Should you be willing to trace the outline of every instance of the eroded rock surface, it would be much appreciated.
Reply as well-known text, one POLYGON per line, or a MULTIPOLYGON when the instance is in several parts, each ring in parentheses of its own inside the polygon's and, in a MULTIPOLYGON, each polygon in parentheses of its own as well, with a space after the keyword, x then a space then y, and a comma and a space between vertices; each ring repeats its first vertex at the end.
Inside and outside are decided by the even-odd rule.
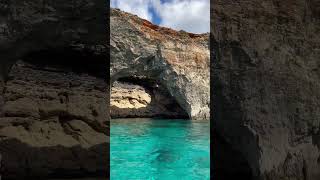
POLYGON ((109 163, 103 157, 107 158, 108 140, 108 132, 106 106, 106 83, 104 79, 100 77, 90 75, 85 72, 78 72, 70 71, 68 67, 57 64, 37 64, 40 60, 33 62, 19 61, 12 67, 5 85, 4 94, 4 103, 0 120, 0 134, 1 138, 0 147, 0 151, 3 156, 4 167, 3 172, 7 178, 26 175, 31 177, 36 175, 49 176, 57 176, 65 174, 74 175, 102 175, 106 171, 104 163, 109 163))
POLYGON ((0 57, 1 61, 0 68, 0 154, 2 155, 1 174, 3 179, 32 179, 78 177, 91 177, 95 178, 107 176, 109 159, 108 144, 108 104, 109 95, 107 86, 108 64, 106 50, 106 2, 93 0, 65 1, 48 1, 36 0, 24 1, 0 1, 0 57))
POLYGON ((147 87, 139 85, 128 82, 115 81, 117 82, 114 82, 111 90, 110 109, 110 114, 112 118, 126 118, 130 117, 135 118, 139 117, 168 118, 188 118, 188 114, 184 111, 170 94, 156 84, 152 82, 146 82, 143 84, 147 84, 152 85, 147 87))
POLYGON ((159 81, 159 85, 167 89, 171 95, 188 114, 191 119, 209 119, 209 114, 210 110, 209 106, 210 102, 209 71, 209 34, 196 35, 181 31, 179 32, 166 28, 156 26, 145 20, 141 19, 134 15, 123 12, 117 9, 111 9, 111 38, 110 42, 111 62, 111 80, 114 81, 120 78, 126 78, 134 76, 138 76, 159 81))
MULTIPOLYGON (((239 177, 243 171, 232 171, 228 166, 234 164, 243 167, 247 166, 247 173, 256 179, 277 180, 281 179, 300 180, 315 180, 320 179, 320 148, 319 144, 320 108, 320 65, 320 41, 319 37, 320 27, 320 4, 316 1, 299 0, 285 1, 268 1, 256 0, 252 1, 216 0, 211 8, 212 22, 211 26, 213 42, 213 54, 216 54, 213 64, 211 80, 212 84, 213 106, 213 127, 225 146, 231 151, 213 165, 216 170, 216 178, 224 178, 232 172, 234 177, 239 177), (241 160, 235 163, 236 159, 230 158, 231 155, 242 156, 241 160)), ((226 152, 213 151, 219 156, 226 152)), ((215 148, 223 147, 216 141, 215 148)))

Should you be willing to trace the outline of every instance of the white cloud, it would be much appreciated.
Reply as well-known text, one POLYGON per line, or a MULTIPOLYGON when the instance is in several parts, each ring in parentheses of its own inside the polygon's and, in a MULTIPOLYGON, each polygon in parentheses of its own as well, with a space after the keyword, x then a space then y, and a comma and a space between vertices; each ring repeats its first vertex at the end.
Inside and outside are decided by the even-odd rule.
POLYGON ((163 2, 159 0, 111 0, 111 7, 117 7, 123 10, 137 15, 142 18, 152 21, 154 17, 150 11, 150 7, 151 8, 155 9, 155 13, 160 17, 161 21, 160 25, 162 26, 169 27, 176 30, 183 30, 188 32, 197 33, 204 33, 210 31, 210 0, 167 0, 163 2))
POLYGON ((152 21, 152 15, 149 11, 149 9, 150 5, 151 5, 149 0, 111 0, 110 5, 112 6, 110 7, 118 8, 122 10, 136 15, 144 19, 146 19, 150 21, 152 21))
POLYGON ((161 3, 157 0, 153 0, 154 5, 158 13, 162 20, 160 25, 163 26, 170 27, 177 30, 184 30, 189 32, 198 33, 204 33, 210 31, 210 0, 173 0, 165 3, 161 3))

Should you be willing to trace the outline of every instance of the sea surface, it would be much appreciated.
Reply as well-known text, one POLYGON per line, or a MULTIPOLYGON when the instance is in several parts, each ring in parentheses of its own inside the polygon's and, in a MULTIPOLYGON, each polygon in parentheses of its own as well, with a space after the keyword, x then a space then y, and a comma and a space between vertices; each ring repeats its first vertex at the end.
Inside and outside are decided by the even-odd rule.
POLYGON ((198 121, 166 119, 111 119, 110 150, 110 171, 111 180, 205 180, 210 179, 210 126, 209 121, 198 121))

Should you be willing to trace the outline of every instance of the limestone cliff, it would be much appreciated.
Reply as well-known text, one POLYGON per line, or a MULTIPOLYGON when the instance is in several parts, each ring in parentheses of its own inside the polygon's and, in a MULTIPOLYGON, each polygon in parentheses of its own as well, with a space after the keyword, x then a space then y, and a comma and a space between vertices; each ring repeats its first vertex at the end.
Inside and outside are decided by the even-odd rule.
POLYGON ((14 0, 0 2, 0 113, 0 152, 2 159, 0 173, 3 179, 31 179, 81 177, 106 177, 108 170, 108 110, 108 102, 107 83, 108 67, 106 52, 106 28, 105 14, 107 5, 103 1, 89 0, 67 1, 53 1, 31 0, 27 1, 14 0))
POLYGON ((214 56, 212 60, 212 76, 211 76, 213 103, 212 111, 213 117, 212 126, 217 140, 214 145, 216 149, 214 153, 217 160, 214 165, 216 178, 238 177, 245 176, 260 179, 277 180, 281 179, 300 180, 315 180, 320 179, 320 93, 320 35, 320 6, 319 1, 309 0, 274 1, 268 0, 239 1, 233 0, 216 0, 211 7, 212 52, 214 56))
POLYGON ((135 77, 139 77, 140 81, 154 80, 163 88, 167 90, 168 92, 180 106, 188 115, 191 119, 209 119, 210 107, 209 66, 209 34, 204 34, 198 35, 180 31, 179 32, 166 28, 157 26, 143 19, 131 14, 123 12, 117 9, 111 9, 110 25, 111 27, 110 52, 111 60, 110 65, 111 81, 113 82, 120 78, 125 78, 129 79, 135 77))

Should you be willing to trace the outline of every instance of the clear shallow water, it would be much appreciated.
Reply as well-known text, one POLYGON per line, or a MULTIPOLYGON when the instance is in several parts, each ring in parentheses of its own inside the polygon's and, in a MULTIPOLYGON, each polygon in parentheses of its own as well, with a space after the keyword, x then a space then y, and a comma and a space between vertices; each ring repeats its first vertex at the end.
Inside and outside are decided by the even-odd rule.
POLYGON ((209 121, 193 122, 186 120, 176 120, 126 119, 111 119, 110 152, 110 161, 111 180, 200 180, 205 180, 210 179, 210 128, 209 121))

